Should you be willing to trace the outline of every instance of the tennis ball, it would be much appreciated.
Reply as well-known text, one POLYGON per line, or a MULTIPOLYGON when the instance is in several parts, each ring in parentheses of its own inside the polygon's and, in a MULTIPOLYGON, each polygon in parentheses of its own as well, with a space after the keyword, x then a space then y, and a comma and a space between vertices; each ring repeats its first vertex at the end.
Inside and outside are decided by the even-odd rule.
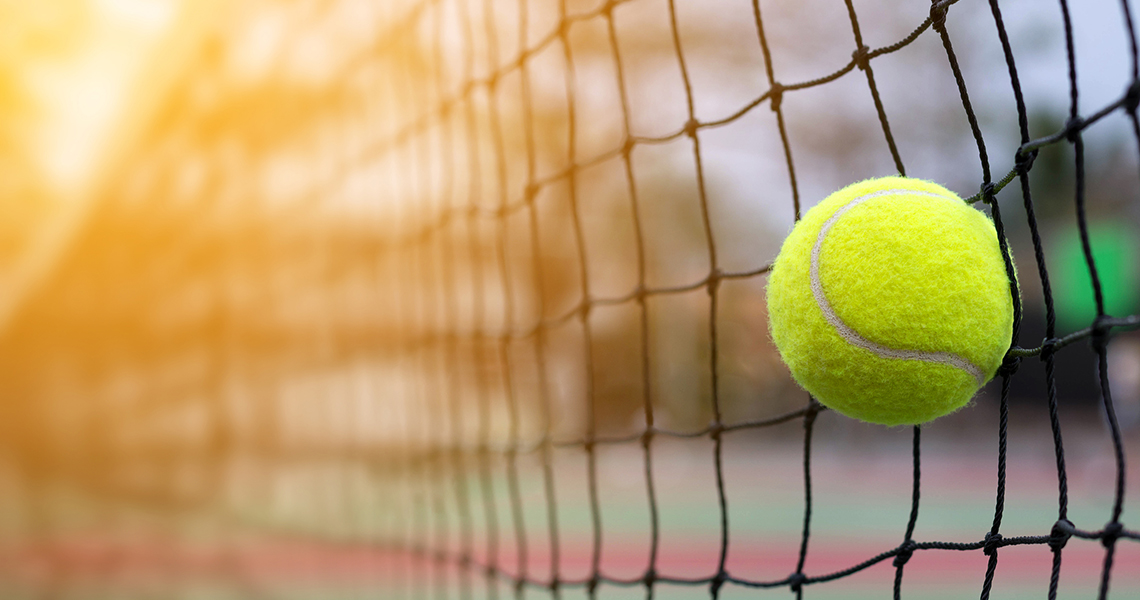
POLYGON ((923 180, 900 177, 885 177, 858 182, 835 192, 805 214, 785 240, 769 275, 767 298, 772 339, 796 381, 824 405, 850 417, 884 425, 920 424, 952 412, 967 404, 981 386, 995 375, 1011 342, 1013 314, 1010 287, 995 229, 988 217, 942 186, 923 180))

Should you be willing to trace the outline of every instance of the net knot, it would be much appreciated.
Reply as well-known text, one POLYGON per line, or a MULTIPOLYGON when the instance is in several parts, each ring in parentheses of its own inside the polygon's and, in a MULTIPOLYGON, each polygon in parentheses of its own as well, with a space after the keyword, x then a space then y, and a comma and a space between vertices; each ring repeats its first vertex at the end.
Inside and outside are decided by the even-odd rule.
POLYGON ((657 581, 657 574, 654 568, 650 567, 645 573, 642 578, 642 582, 647 588, 651 588, 657 581))
POLYGON ((1011 376, 1016 373, 1020 365, 1021 358, 1009 352, 1007 352, 998 371, 998 374, 1004 376, 1011 376))
POLYGON ((892 563, 894 567, 899 568, 905 565, 913 555, 915 544, 912 540, 908 540, 899 547, 899 551, 892 563))
POLYGON ((1069 539, 1073 534, 1075 530, 1072 522, 1066 519, 1059 519, 1053 526, 1050 533, 1048 544, 1054 551, 1059 550, 1064 547, 1069 539))
POLYGON ((1015 165, 1016 169, 1019 174, 1025 174, 1029 172, 1038 154, 1038 150, 1034 149, 1026 152, 1019 148, 1015 156, 1015 165))
POLYGON ((689 119, 684 125, 683 132, 684 130, 685 135, 695 140, 697 133, 699 126, 699 122, 695 119, 689 119))
POLYGON ((782 101, 783 94, 785 90, 784 86, 777 82, 772 82, 769 92, 770 107, 773 112, 779 111, 782 101))
POLYGON ((547 587, 550 592, 557 595, 561 586, 561 582, 557 575, 552 578, 552 579, 546 587, 547 587))
POLYGON ((1119 521, 1114 521, 1105 526, 1105 527, 1101 534, 1100 539, 1102 545, 1107 548, 1113 545, 1123 532, 1123 526, 1119 521))
POLYGON ((1074 116, 1067 120, 1064 127, 1065 138, 1071 143, 1076 143, 1083 128, 1084 124, 1084 120, 1078 116, 1074 116))
POLYGON ((1123 104, 1126 110, 1130 113, 1135 113, 1140 103, 1140 80, 1133 80, 1126 91, 1123 104))
POLYGON ((1042 343, 1040 356, 1042 360, 1045 360, 1052 356, 1056 351, 1056 347, 1060 340, 1059 338, 1046 338, 1042 343))
POLYGON ((715 441, 720 439, 725 429, 724 425, 718 421, 714 421, 709 424, 708 431, 711 439, 715 441))
POLYGON ((861 46, 852 53, 852 58, 859 70, 866 71, 869 65, 869 58, 870 48, 866 46, 861 46))
POLYGON ((636 144, 635 140, 631 137, 627 136, 622 145, 621 152, 623 156, 628 158, 636 144))
POLYGON ((988 204, 994 203, 996 194, 996 188, 994 182, 985 182, 980 188, 980 192, 982 197, 982 201, 988 204))
POLYGON ((707 285, 706 290, 710 296, 714 295, 718 289, 720 284, 723 279, 723 271, 716 269, 710 272, 706 280, 707 285))
POLYGON ((581 320, 584 321, 588 320, 592 309, 593 305, 590 298, 586 297, 581 302, 577 310, 578 313, 581 320))
POLYGON ((797 593, 801 590, 803 585, 806 581, 806 576, 801 572, 795 572, 787 578, 792 592, 797 593))
POLYGON ((1094 321, 1091 330, 1091 341, 1093 349, 1098 352, 1104 351, 1107 347, 1111 330, 1110 317, 1107 315, 1098 315, 1094 321))
POLYGON ((995 555, 1002 542, 1003 538, 1000 533, 992 532, 988 532, 985 537, 983 551, 986 556, 991 556, 995 555))
POLYGON ((652 426, 650 426, 644 431, 640 437, 640 443, 644 449, 648 450, 651 444, 653 438, 655 434, 655 432, 652 426))
POLYGON ((816 401, 814 397, 811 397, 808 406, 805 408, 803 418, 803 427, 806 429, 810 429, 813 425, 819 412, 823 410, 823 406, 816 401))
POLYGON ((710 593, 713 598, 717 598, 719 595, 719 591, 727 580, 728 576, 726 572, 722 569, 710 580, 710 593))
POLYGON ((945 23, 947 12, 947 5, 940 2, 936 1, 931 4, 930 15, 931 25, 934 30, 940 34, 942 34, 945 28, 945 23))
POLYGON ((598 587, 599 583, 599 578, 597 574, 594 574, 591 578, 587 580, 585 585, 585 589, 587 593, 590 598, 596 597, 596 591, 598 587))

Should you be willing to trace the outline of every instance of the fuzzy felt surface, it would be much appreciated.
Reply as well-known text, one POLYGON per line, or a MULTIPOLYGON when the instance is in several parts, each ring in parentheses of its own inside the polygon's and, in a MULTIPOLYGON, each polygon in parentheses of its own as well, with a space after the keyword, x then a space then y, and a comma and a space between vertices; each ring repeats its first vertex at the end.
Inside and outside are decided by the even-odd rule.
POLYGON ((938 184, 912 178, 886 177, 857 182, 829 196, 805 215, 785 241, 770 274, 767 293, 771 335, 794 378, 824 405, 856 419, 887 425, 920 424, 954 411, 968 403, 979 387, 977 379, 958 367, 929 361, 886 357, 848 342, 826 319, 811 289, 811 255, 824 223, 854 199, 880 192, 843 212, 831 225, 820 245, 818 279, 835 315, 853 331, 873 344, 893 349, 955 355, 977 367, 988 381, 996 372, 1010 343, 1013 315, 1010 288, 994 227, 989 218, 938 184))

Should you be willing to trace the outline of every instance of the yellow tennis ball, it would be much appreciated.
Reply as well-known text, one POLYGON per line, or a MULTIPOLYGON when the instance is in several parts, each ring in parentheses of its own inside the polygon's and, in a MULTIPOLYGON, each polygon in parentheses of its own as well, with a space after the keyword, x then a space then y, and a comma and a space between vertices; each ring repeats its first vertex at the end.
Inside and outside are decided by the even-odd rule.
POLYGON ((885 425, 920 424, 952 412, 965 405, 996 373, 1011 342, 1013 314, 1010 287, 995 229, 988 217, 942 186, 923 180, 900 177, 885 177, 858 182, 835 192, 803 216, 786 239, 769 275, 767 298, 772 338, 795 380, 823 404, 850 417, 885 425))

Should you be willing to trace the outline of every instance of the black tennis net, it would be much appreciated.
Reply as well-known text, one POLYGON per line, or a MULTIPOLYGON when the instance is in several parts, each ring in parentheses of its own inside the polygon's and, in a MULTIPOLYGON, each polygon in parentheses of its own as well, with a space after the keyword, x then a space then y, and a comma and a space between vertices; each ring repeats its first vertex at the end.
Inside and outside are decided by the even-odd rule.
MULTIPOLYGON (((879 565, 891 564, 894 598, 903 596, 908 561, 919 555, 981 555, 975 586, 988 599, 1008 547, 1038 546, 1052 553, 1040 591, 1057 598, 1073 548, 1101 546, 1096 594, 1107 598, 1114 574, 1134 572, 1136 531, 1124 522, 1128 423, 1118 420, 1110 360, 1138 325, 1134 257, 1093 259, 1101 231, 1136 223, 1140 87, 1131 5, 1041 7, 997 0, 888 6, 833 0, 790 6, 772 2, 448 0, 238 3, 190 43, 194 51, 60 250, 6 323, 3 351, 7 447, 28 506, 33 558, 46 555, 55 575, 28 588, 63 590, 77 574, 76 532, 96 531, 102 593, 122 594, 151 546, 105 541, 137 528, 181 541, 156 567, 179 590, 204 572, 247 597, 331 597, 342 582, 349 597, 442 597, 706 593, 714 597, 760 588, 812 595, 879 565), (1015 289, 1014 343, 993 386, 952 423, 995 433, 996 492, 989 529, 947 542, 918 537, 925 428, 908 431, 905 509, 892 519, 903 539, 886 547, 857 537, 857 551, 813 566, 821 526, 813 520, 819 435, 898 436, 845 425, 790 382, 767 338, 762 287, 781 238, 806 207, 851 180, 896 173, 940 180, 992 213, 1015 289), (1009 437, 1021 418, 1026 439, 1048 439, 1056 469, 1056 508, 1024 530, 1004 526, 1009 437), (797 491, 794 543, 769 556, 732 555, 770 510, 764 500, 732 494, 735 474, 768 468, 779 471, 779 489, 797 491), (1075 431, 1111 463, 1110 504, 1102 522, 1071 521, 1064 431, 1075 431), (708 555, 695 569, 661 540, 689 520, 702 524, 685 556, 708 555), (702 494, 712 501, 690 515, 665 507, 671 495, 702 494), (1059 277, 1054 250, 1077 259, 1086 279, 1059 277), (1077 41, 1108 38, 1089 67, 1077 41), (193 561, 195 537, 209 538, 208 569, 193 561), (1085 304, 1065 299, 1080 280, 1085 304), (613 491, 614 482, 636 481, 636 491, 613 491), (301 577, 303 585, 273 583, 284 575, 301 577)), ((972 446, 977 434, 939 434, 972 446)))

